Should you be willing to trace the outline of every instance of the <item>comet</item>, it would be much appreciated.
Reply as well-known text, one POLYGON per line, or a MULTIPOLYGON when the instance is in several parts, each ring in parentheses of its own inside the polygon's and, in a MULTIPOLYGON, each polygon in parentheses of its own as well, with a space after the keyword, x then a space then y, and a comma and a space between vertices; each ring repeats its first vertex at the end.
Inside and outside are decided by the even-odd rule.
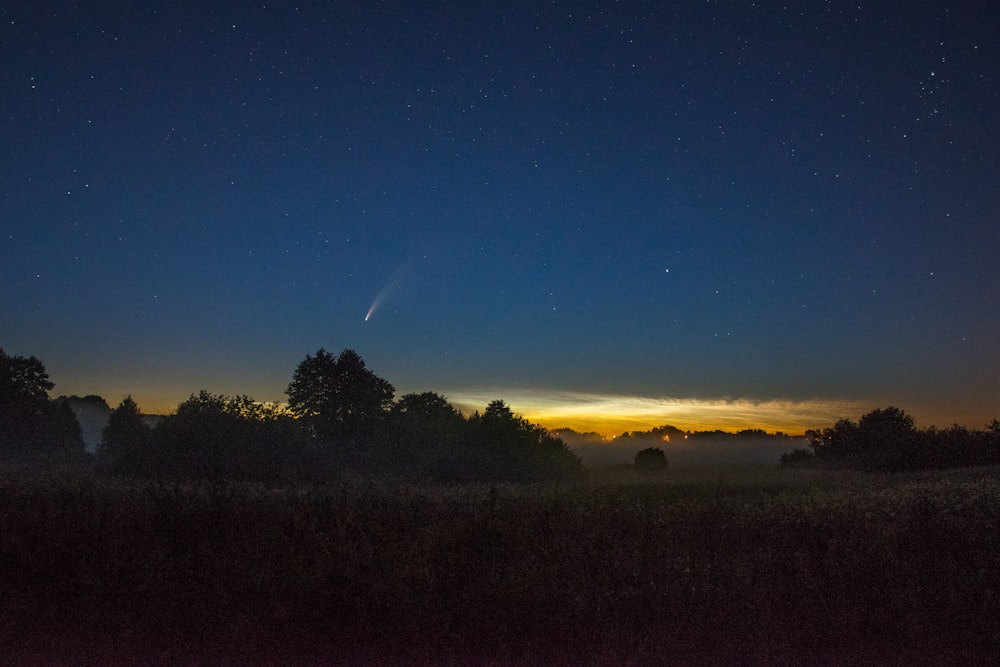
POLYGON ((412 262, 404 261, 393 273, 388 280, 375 296, 364 318, 365 323, 369 321, 376 311, 393 291, 399 288, 403 278, 412 262))
POLYGON ((385 297, 385 295, 389 286, 387 285, 377 294, 366 314, 364 318, 365 323, 369 320, 376 310, 381 304, 385 297))

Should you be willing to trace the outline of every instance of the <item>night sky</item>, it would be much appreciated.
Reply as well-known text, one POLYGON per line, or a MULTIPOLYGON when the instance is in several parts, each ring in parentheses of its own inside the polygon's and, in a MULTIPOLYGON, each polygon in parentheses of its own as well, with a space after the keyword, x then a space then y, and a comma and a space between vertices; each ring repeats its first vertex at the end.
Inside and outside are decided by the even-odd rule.
POLYGON ((667 423, 689 428, 763 428, 799 432, 886 405, 901 406, 926 425, 982 427, 1000 411, 1000 4, 993 2, 589 2, 6 2, 0 13, 0 341, 6 353, 40 357, 61 394, 102 394, 112 406, 131 393, 145 412, 167 411, 199 389, 280 402, 297 363, 320 348, 354 350, 401 394, 434 390, 469 412, 501 397, 517 412, 548 426, 613 433, 667 423))

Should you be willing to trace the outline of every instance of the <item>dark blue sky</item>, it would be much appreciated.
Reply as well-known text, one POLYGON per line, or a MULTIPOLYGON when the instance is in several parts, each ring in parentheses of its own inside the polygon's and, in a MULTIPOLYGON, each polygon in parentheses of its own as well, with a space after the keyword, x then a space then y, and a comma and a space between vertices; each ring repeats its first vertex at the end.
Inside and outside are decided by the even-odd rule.
POLYGON ((41 357, 59 393, 102 393, 113 405, 130 392, 145 410, 165 410, 200 389, 280 401, 296 365, 308 352, 352 348, 402 392, 435 390, 472 409, 505 397, 515 410, 556 427, 563 418, 604 431, 674 422, 798 428, 894 403, 915 414, 920 424, 980 426, 1000 413, 1000 131, 1000 9, 992 2, 807 3, 645 2, 235 2, 38 2, 0 9, 0 342, 7 353, 41 357))

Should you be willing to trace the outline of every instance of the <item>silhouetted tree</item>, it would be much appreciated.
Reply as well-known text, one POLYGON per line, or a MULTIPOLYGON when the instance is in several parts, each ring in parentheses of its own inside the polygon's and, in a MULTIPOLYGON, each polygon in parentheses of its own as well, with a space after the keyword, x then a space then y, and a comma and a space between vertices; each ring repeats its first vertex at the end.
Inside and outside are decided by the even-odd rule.
POLYGON ((818 461, 817 455, 813 450, 805 448, 796 448, 789 452, 782 453, 779 458, 779 466, 788 468, 797 467, 812 467, 817 465, 818 461))
POLYGON ((83 453, 86 446, 79 421, 68 401, 57 399, 51 402, 46 417, 46 433, 43 441, 48 451, 67 453, 83 453))
POLYGON ((459 445, 466 423, 464 416, 443 397, 433 392, 425 392, 418 394, 407 394, 394 403, 388 414, 387 447, 383 453, 392 465, 394 471, 423 476, 438 477, 437 470, 448 465, 448 461, 457 455, 459 445))
POLYGON ((144 464, 146 468, 189 477, 226 478, 230 477, 280 481, 292 475, 290 468, 297 468, 306 453, 301 436, 301 423, 276 405, 259 403, 246 395, 234 396, 215 395, 203 390, 180 404, 174 414, 166 416, 152 432, 150 456, 144 464))
POLYGON ((932 427, 913 437, 907 452, 911 467, 924 468, 941 468, 953 466, 968 466, 1000 463, 1000 450, 991 443, 993 439, 990 430, 978 431, 971 430, 954 423, 950 428, 942 430, 932 427))
MULTIPOLYGON (((914 418, 898 408, 890 407, 869 412, 856 423, 846 419, 837 422, 834 427, 806 433, 807 441, 820 463, 872 470, 894 470, 940 468, 973 465, 988 465, 1000 463, 1000 450, 992 444, 997 437, 998 425, 996 421, 985 431, 973 431, 956 424, 944 430, 931 427, 923 431, 916 429, 914 418)), ((799 457, 791 463, 805 461, 804 457, 799 457)))
MULTIPOLYGON (((662 425, 646 431, 637 431, 625 432, 613 438, 611 442, 614 447, 620 449, 629 449, 640 448, 644 445, 649 446, 655 446, 660 443, 673 441, 677 442, 683 440, 688 434, 682 430, 671 425, 662 425)), ((699 434, 689 434, 695 436, 699 434)))
POLYGON ((60 396, 58 400, 66 400, 76 416, 81 427, 83 438, 88 449, 95 452, 101 443, 103 429, 106 426, 112 410, 103 397, 96 395, 89 395, 82 397, 72 395, 70 396, 60 396))
POLYGON ((34 357, 9 356, 0 348, 0 454, 9 455, 65 453, 83 453, 84 447, 79 424, 69 405, 64 401, 49 400, 48 391, 54 387, 41 361, 34 357))
POLYGON ((876 409, 861 417, 858 423, 859 443, 862 449, 870 449, 876 447, 897 446, 904 443, 916 433, 914 418, 898 408, 890 406, 884 409, 876 409))
POLYGON ((472 471, 474 478, 483 479, 523 480, 539 480, 578 474, 583 470, 579 457, 569 449, 561 439, 554 437, 545 429, 513 414, 509 407, 501 400, 495 400, 489 404, 483 413, 474 413, 467 421, 466 445, 463 452, 467 472, 472 471))
POLYGON ((476 413, 470 418, 470 422, 475 426, 477 440, 480 445, 498 449, 523 445, 524 436, 530 434, 530 425, 524 420, 514 414, 504 401, 499 399, 491 402, 481 414, 476 413))
POLYGON ((22 454, 39 446, 49 402, 47 391, 55 386, 49 380, 43 364, 36 357, 9 356, 0 348, 0 453, 5 455, 22 454))
POLYGON ((849 419, 840 419, 833 427, 807 433, 807 439, 820 460, 833 461, 843 461, 850 457, 857 455, 860 450, 861 437, 857 425, 849 419))
POLYGON ((0 404, 8 405, 14 403, 22 403, 38 405, 49 401, 48 391, 54 388, 54 384, 50 381, 44 365, 34 356, 28 358, 8 355, 0 347, 0 404))
POLYGON ((642 474, 654 475, 662 474, 668 467, 668 462, 665 454, 662 449, 654 447, 648 447, 636 453, 634 461, 635 469, 642 474))
POLYGON ((150 429, 146 424, 136 403, 129 394, 111 413, 107 424, 102 432, 102 439, 97 451, 100 462, 112 469, 126 471, 133 471, 147 454, 150 436, 150 429))
POLYGON ((371 440, 379 423, 383 421, 391 405, 395 389, 391 384, 366 368, 364 362, 356 352, 346 348, 337 358, 321 348, 315 356, 307 355, 295 370, 292 381, 286 390, 291 411, 311 426, 316 437, 323 442, 360 448, 371 440))
POLYGON ((919 452, 916 446, 917 434, 913 417, 898 408, 890 407, 883 409, 876 409, 862 416, 856 425, 845 429, 841 436, 841 448, 852 465, 865 469, 884 470, 899 469, 916 466, 919 452))

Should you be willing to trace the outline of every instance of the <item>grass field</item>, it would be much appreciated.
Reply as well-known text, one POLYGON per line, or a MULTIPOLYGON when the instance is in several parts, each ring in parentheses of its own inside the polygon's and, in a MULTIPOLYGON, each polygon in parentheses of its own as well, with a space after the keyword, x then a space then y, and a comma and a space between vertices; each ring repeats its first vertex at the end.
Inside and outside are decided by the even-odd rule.
POLYGON ((611 472, 574 485, 429 487, 358 482, 279 490, 233 483, 126 482, 79 475, 0 475, 0 647, 10 664, 571 664, 992 664, 1000 657, 1000 469, 982 468, 937 473, 873 475, 845 472, 759 469, 671 472, 654 481, 611 472))

